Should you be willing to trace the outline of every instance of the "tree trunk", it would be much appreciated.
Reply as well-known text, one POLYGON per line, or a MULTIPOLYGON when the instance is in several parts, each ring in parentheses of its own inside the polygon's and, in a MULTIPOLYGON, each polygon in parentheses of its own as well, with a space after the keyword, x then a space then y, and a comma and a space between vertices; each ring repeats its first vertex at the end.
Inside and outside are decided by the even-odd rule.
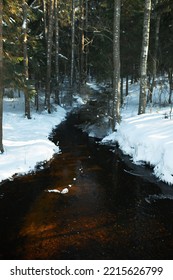
POLYGON ((3 4, 2 0, 0 0, 0 152, 2 153, 4 152, 3 145, 3 79, 2 75, 3 71, 3 47, 2 30, 2 18, 3 8, 3 4))
MULTIPOLYGON (((156 10, 155 12, 155 36, 154 40, 155 40, 154 44, 153 61, 153 78, 152 82, 151 87, 149 98, 149 101, 152 102, 152 97, 153 89, 156 85, 157 68, 158 64, 158 54, 159 40, 160 24, 161 15, 156 10)), ((156 9, 158 2, 158 0, 155 0, 155 9, 156 9)))
POLYGON ((80 39, 79 44, 79 87, 84 84, 85 77, 84 70, 84 57, 85 43, 84 26, 84 16, 85 18, 84 11, 84 0, 81 0, 79 1, 80 5, 80 20, 79 41, 80 39))
POLYGON ((38 79, 35 85, 36 92, 35 97, 35 104, 36 110, 38 113, 39 109, 39 81, 38 79))
POLYGON ((56 80, 55 97, 55 103, 58 104, 59 104, 59 1, 57 0, 55 0, 55 32, 56 48, 56 53, 55 60, 56 68, 55 66, 56 70, 56 80))
POLYGON ((28 44, 27 45, 28 40, 27 27, 28 7, 27 3, 24 0, 23 3, 22 7, 23 11, 23 23, 22 27, 23 31, 23 47, 24 65, 24 85, 25 103, 25 116, 29 119, 31 118, 30 111, 30 99, 28 87, 29 74, 28 73, 28 50, 27 52, 28 44))
POLYGON ((171 67, 169 70, 168 76, 169 80, 169 100, 168 101, 170 105, 172 102, 172 94, 173 80, 173 71, 171 67))
POLYGON ((146 95, 147 85, 147 63, 148 55, 149 41, 150 27, 150 23, 151 5, 151 0, 145 0, 144 23, 143 21, 143 38, 141 55, 140 74, 140 90, 139 103, 138 114, 142 114, 145 113, 147 97, 146 95))
POLYGON ((120 90, 120 22, 121 4, 121 0, 114 0, 114 15, 113 34, 113 99, 112 118, 112 128, 114 131, 115 127, 115 122, 119 123, 120 121, 120 104, 121 100, 120 95, 121 95, 120 90))
POLYGON ((47 41, 47 13, 46 4, 46 0, 42 0, 43 10, 44 24, 44 32, 45 38, 47 41))
POLYGON ((75 46, 75 0, 72 0, 72 17, 71 21, 72 25, 71 36, 71 68, 70 83, 71 88, 73 88, 74 82, 74 62, 75 46))
POLYGON ((128 91, 129 87, 128 82, 129 82, 128 75, 126 77, 126 96, 128 96, 128 91))
POLYGON ((51 113, 50 94, 51 96, 51 63, 52 53, 53 35, 53 27, 54 9, 54 0, 50 0, 49 20, 48 32, 47 37, 47 69, 46 86, 46 98, 45 102, 47 107, 48 113, 51 113))
POLYGON ((121 79, 121 107, 123 104, 123 98, 124 100, 123 95, 123 82, 124 80, 122 76, 121 79))
MULTIPOLYGON (((88 14, 89 16, 88 7, 88 0, 85 0, 85 40, 89 41, 88 40, 88 14)), ((88 43, 89 42, 85 43, 85 79, 87 82, 88 72, 88 59, 89 47, 88 43)))

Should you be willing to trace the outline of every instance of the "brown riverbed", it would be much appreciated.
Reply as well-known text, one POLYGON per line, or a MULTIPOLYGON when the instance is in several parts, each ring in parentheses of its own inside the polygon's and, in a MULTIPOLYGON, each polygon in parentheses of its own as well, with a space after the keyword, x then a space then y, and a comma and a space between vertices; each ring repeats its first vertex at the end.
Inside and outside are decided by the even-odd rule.
POLYGON ((110 147, 100 145, 79 130, 76 126, 79 118, 73 113, 53 134, 52 138, 55 142, 59 141, 62 153, 57 155, 45 169, 34 174, 16 178, 12 181, 8 181, 0 186, 0 259, 7 259, 173 259, 173 195, 170 187, 167 188, 166 195, 163 189, 159 184, 153 180, 145 180, 145 167, 140 167, 139 177, 126 172, 130 169, 118 152, 112 152, 110 147), (67 187, 69 193, 65 194, 47 191, 54 189, 61 191, 67 187))

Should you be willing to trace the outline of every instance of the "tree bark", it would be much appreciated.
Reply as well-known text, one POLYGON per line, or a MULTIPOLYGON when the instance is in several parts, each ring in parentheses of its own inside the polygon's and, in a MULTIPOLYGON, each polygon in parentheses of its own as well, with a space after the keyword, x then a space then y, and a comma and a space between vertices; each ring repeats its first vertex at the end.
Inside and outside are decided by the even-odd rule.
POLYGON ((121 78, 120 90, 121 94, 121 107, 123 104, 124 99, 123 92, 123 82, 124 80, 122 76, 121 78))
POLYGON ((74 62, 75 46, 75 0, 72 0, 72 17, 71 21, 72 25, 71 36, 71 67, 70 82, 71 88, 73 87, 74 83, 74 62))
POLYGON ((128 96, 129 84, 128 86, 129 79, 127 74, 126 79, 126 96, 128 96))
MULTIPOLYGON (((154 43, 153 60, 153 77, 152 81, 151 88, 149 96, 149 101, 152 102, 152 97, 153 89, 156 85, 157 68, 158 66, 158 55, 159 39, 160 25, 160 21, 161 17, 160 13, 157 12, 159 11, 155 11, 154 17, 155 23, 155 34, 154 43)), ((155 9, 156 9, 158 2, 158 0, 155 0, 155 9)))
POLYGON ((155 43, 154 50, 153 65, 153 80, 155 83, 157 72, 158 56, 158 52, 159 40, 159 35, 160 25, 160 21, 161 17, 160 14, 158 14, 156 15, 155 28, 155 43))
MULTIPOLYGON (((88 4, 88 0, 85 0, 85 40, 89 41, 88 40, 88 14, 89 16, 88 8, 89 10, 88 4)), ((88 72, 88 58, 89 48, 88 43, 89 42, 85 43, 85 79, 87 82, 88 72)))
POLYGON ((79 83, 80 83, 79 87, 84 84, 85 77, 84 70, 84 58, 85 42, 84 25, 84 16, 85 18, 84 11, 84 0, 80 0, 79 2, 80 8, 80 22, 79 39, 80 37, 79 46, 79 83))
POLYGON ((169 82, 169 100, 168 101, 170 105, 172 102, 172 94, 173 80, 173 69, 171 68, 169 68, 168 76, 169 82))
POLYGON ((45 38, 47 41, 47 13, 46 4, 46 0, 42 0, 43 10, 44 25, 44 32, 45 38))
POLYGON ((3 4, 2 0, 0 0, 0 152, 2 153, 4 152, 3 145, 3 79, 2 75, 3 71, 2 72, 3 64, 3 47, 2 30, 2 18, 3 8, 3 4))
POLYGON ((115 128, 115 124, 116 122, 119 123, 120 121, 120 104, 121 100, 120 85, 120 22, 121 4, 121 0, 114 0, 114 15, 113 34, 113 99, 112 118, 112 127, 113 131, 115 128))
POLYGON ((52 54, 53 34, 53 27, 54 9, 54 0, 50 0, 49 20, 48 30, 47 39, 47 69, 46 86, 46 91, 45 102, 47 107, 48 113, 51 113, 50 94, 51 96, 51 69, 52 63, 51 64, 52 54))
POLYGON ((150 23, 151 5, 151 0, 145 0, 145 9, 144 13, 143 30, 143 38, 141 54, 140 74, 140 90, 139 103, 138 114, 142 114, 145 113, 147 97, 146 95, 147 85, 147 63, 148 55, 149 41, 150 27, 150 23))
POLYGON ((56 66, 55 64, 56 71, 55 76, 56 74, 56 80, 55 97, 55 103, 58 104, 59 104, 59 0, 55 0, 55 33, 56 49, 55 62, 56 66))
POLYGON ((24 85, 25 103, 25 116, 29 119, 31 118, 30 111, 30 99, 28 87, 29 74, 28 73, 28 50, 27 52, 28 44, 27 24, 28 18, 28 7, 27 3, 23 0, 23 6, 22 4, 23 14, 23 23, 22 27, 23 31, 23 47, 24 65, 24 85))

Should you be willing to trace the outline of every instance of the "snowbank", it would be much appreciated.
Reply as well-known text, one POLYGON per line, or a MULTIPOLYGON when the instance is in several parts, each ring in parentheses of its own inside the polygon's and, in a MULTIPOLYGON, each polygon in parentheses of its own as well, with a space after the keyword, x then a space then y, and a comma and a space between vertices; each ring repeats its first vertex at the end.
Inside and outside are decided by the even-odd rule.
POLYGON ((29 119, 24 118, 24 102, 23 95, 20 99, 16 98, 4 98, 4 105, 3 128, 3 137, 4 153, 0 157, 0 182, 16 174, 24 174, 34 169, 37 163, 50 160, 54 153, 59 153, 59 147, 49 140, 48 137, 54 127, 60 123, 64 119, 66 115, 66 111, 58 105, 56 109, 52 114, 49 114, 45 111, 39 114, 32 112, 32 119, 28 120, 29 119))
POLYGON ((137 115, 138 98, 138 94, 137 85, 131 86, 131 90, 124 107, 122 110, 122 120, 121 124, 117 127, 117 131, 104 138, 103 141, 104 143, 108 141, 113 142, 118 142, 121 150, 132 157, 134 163, 139 164, 144 162, 151 165, 154 169, 154 173, 156 177, 165 182, 169 184, 173 184, 173 119, 169 118, 165 118, 166 115, 169 116, 170 108, 169 106, 164 108, 164 110, 158 109, 158 106, 153 108, 148 108, 148 113, 141 115, 137 115))

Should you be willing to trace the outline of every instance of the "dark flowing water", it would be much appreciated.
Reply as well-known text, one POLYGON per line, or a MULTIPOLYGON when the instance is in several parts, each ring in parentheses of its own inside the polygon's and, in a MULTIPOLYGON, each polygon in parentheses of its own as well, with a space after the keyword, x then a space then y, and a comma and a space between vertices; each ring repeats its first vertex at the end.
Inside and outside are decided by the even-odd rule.
POLYGON ((13 181, 8 181, 0 186, 0 259, 7 259, 173 259, 173 192, 170 186, 152 182, 152 177, 144 167, 138 167, 131 175, 128 171, 132 168, 125 162, 127 157, 122 157, 117 148, 113 153, 110 147, 100 145, 79 130, 75 125, 78 121, 78 115, 72 114, 54 133, 52 137, 55 142, 59 141, 62 153, 56 156, 46 169, 35 174, 17 178, 13 181), (68 193, 64 194, 47 192, 51 189, 63 190, 68 187, 68 193))

